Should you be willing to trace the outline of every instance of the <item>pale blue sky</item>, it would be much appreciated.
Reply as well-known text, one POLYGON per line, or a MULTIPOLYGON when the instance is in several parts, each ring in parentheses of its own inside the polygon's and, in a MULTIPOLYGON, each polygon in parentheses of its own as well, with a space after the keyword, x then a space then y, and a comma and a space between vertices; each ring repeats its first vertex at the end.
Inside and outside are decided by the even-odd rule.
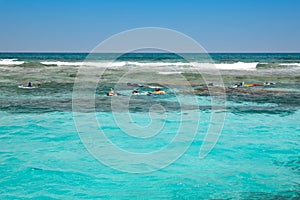
POLYGON ((96 0, 0 0, 0 22, 1 26, 0 39, 0 51, 4 52, 19 51, 48 51, 87 52, 91 50, 102 41, 112 35, 133 28, 154 26, 173 29, 181 32, 195 39, 209 52, 300 52, 300 0, 181 0, 108 0, 104 1, 96 0))

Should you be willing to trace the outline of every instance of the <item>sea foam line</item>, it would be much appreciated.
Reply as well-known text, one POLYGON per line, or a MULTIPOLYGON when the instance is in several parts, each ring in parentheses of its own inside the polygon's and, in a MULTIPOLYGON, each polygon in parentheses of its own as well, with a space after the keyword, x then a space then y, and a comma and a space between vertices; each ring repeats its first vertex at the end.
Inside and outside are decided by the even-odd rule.
POLYGON ((234 63, 227 63, 213 64, 215 65, 217 69, 224 70, 256 70, 256 65, 257 67, 258 62, 245 63, 246 62, 238 62, 234 63))
POLYGON ((68 66, 85 66, 106 67, 122 67, 127 66, 148 67, 163 67, 172 66, 191 67, 195 67, 199 69, 210 69, 215 68, 221 70, 256 70, 256 65, 257 67, 258 62, 244 63, 246 62, 226 63, 206 63, 194 62, 190 63, 180 62, 137 62, 125 61, 109 63, 110 62, 73 62, 51 61, 44 61, 46 62, 41 62, 41 64, 46 65, 68 66))
POLYGON ((281 63, 278 65, 285 66, 299 66, 300 68, 300 63, 281 63))
POLYGON ((0 59, 0 65, 20 65, 25 63, 25 61, 16 61, 19 59, 0 59))
POLYGON ((103 67, 107 67, 111 66, 116 67, 121 67, 126 65, 126 63, 124 62, 115 62, 111 63, 107 62, 73 62, 55 61, 45 61, 43 62, 39 62, 44 65, 49 65, 66 66, 88 66, 103 67))

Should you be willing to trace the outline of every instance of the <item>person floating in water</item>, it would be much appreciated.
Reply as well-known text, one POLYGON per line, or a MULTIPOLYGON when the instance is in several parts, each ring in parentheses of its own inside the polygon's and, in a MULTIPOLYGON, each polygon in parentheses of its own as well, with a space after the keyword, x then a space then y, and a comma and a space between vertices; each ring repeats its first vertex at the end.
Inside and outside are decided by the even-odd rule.
POLYGON ((107 94, 107 96, 114 96, 115 94, 114 90, 113 89, 112 87, 111 89, 107 94))
POLYGON ((166 94, 166 92, 161 90, 160 88, 156 88, 154 92, 151 93, 154 94, 159 95, 166 94))
POLYGON ((272 82, 271 82, 266 82, 263 84, 267 86, 274 85, 276 84, 272 82))
POLYGON ((235 84, 232 86, 233 88, 244 87, 244 81, 238 84, 235 84))
POLYGON ((37 83, 27 82, 29 83, 25 83, 23 84, 18 86, 18 88, 27 88, 31 89, 36 88, 41 86, 41 84, 37 83))
POLYGON ((133 90, 132 93, 133 95, 137 95, 138 93, 138 91, 137 90, 133 90))

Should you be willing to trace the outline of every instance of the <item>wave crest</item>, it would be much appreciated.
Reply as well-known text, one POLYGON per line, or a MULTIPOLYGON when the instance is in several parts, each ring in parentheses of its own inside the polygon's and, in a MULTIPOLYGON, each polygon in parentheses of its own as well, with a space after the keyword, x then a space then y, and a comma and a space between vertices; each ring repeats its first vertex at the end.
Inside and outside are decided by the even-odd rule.
POLYGON ((18 61, 18 59, 0 59, 0 65, 20 65, 25 63, 25 61, 18 61))

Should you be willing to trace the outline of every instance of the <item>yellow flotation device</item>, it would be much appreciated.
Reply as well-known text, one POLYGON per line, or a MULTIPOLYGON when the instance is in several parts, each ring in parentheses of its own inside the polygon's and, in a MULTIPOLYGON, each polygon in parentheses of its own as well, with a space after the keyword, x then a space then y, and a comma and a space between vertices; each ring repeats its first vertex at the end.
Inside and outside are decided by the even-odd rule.
POLYGON ((161 90, 152 92, 152 94, 161 95, 166 94, 166 92, 164 91, 159 91, 161 90))

